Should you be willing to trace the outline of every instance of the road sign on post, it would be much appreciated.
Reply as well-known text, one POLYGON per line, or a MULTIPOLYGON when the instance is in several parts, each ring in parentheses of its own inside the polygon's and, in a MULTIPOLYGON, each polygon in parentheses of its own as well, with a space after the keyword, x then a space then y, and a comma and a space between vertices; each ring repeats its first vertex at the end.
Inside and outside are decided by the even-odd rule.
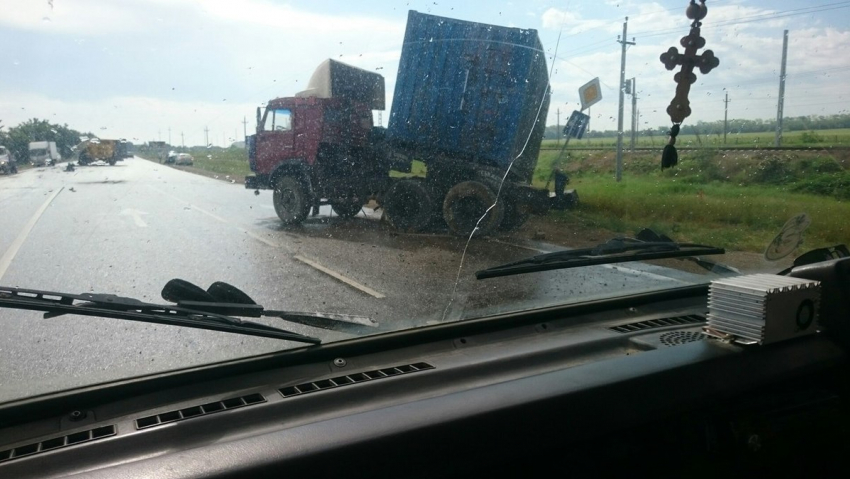
POLYGON ((565 127, 563 132, 565 136, 581 139, 586 130, 590 118, 589 116, 578 111, 573 111, 565 127))
POLYGON ((579 88, 579 95, 581 103, 581 111, 585 110, 602 99, 600 83, 598 76, 579 88))

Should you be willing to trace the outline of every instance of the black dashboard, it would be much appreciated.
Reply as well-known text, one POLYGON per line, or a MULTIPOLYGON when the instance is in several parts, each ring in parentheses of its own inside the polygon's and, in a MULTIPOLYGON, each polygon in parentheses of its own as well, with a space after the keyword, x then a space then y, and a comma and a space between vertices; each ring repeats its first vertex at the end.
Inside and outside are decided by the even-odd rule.
MULTIPOLYGON (((767 474, 796 476, 840 470, 848 448, 846 350, 841 341, 824 332, 764 346, 743 346, 704 335, 707 286, 699 286, 405 331, 174 372, 21 401, 0 409, 0 477, 170 477, 282 477, 287 474, 362 476, 423 477, 634 474, 666 477, 767 474)), ((833 324, 850 318, 829 317, 833 324)))

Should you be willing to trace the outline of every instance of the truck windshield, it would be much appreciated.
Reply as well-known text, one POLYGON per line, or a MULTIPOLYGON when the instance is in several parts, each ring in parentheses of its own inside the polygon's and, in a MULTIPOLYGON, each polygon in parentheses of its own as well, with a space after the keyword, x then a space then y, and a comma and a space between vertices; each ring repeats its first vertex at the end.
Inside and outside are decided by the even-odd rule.
POLYGON ((265 126, 264 130, 269 131, 288 131, 292 129, 292 124, 291 120, 292 114, 291 110, 287 109, 275 109, 273 110, 269 110, 266 117, 265 126))
MULTIPOLYGON (((234 285, 269 310, 351 317, 368 318, 379 326, 335 329, 265 317, 251 319, 328 342, 480 319, 485 326, 498 316, 661 291, 673 295, 696 290, 724 275, 780 272, 806 251, 850 242, 850 54, 850 3, 820 0, 805 3, 743 0, 695 2, 454 0, 428 1, 201 0, 94 2, 0 0, 0 142, 11 154, 0 174, 0 286, 69 293, 104 293, 158 304, 167 281, 178 277, 207 291, 216 281, 234 285), (634 237, 708 246, 685 249, 697 256, 667 257, 677 244, 655 245, 636 261, 634 237), (576 268, 562 269, 547 253, 578 249, 599 252, 591 259, 555 255, 576 268), (475 275, 514 262, 531 267, 509 276, 475 275), (616 264, 604 253, 623 246, 616 264)), ((0 309, 0 401, 286 350, 295 356, 306 344, 165 325, 67 315, 45 319, 37 312, 0 309)))

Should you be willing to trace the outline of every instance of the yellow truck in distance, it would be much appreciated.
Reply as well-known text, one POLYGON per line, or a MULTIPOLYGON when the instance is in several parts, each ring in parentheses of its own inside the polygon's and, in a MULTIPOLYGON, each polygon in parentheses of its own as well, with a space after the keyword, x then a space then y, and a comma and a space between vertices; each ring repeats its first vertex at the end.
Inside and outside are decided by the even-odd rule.
POLYGON ((114 140, 93 138, 85 141, 79 146, 78 165, 83 166, 87 165, 96 161, 102 161, 106 162, 110 165, 115 165, 117 161, 123 160, 125 156, 124 148, 126 148, 125 143, 120 140, 114 140))

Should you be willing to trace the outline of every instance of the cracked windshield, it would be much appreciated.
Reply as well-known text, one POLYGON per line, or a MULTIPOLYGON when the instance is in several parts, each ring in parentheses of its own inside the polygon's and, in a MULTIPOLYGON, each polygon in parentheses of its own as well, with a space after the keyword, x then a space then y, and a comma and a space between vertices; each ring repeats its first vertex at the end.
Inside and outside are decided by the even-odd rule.
POLYGON ((364 336, 470 320, 485 322, 522 311, 703 286, 716 278, 750 272, 779 272, 816 247, 839 255, 850 238, 850 97, 848 93, 850 2, 633 0, 515 2, 194 0, 101 2, 90 0, 0 0, 0 359, 0 402, 245 357, 307 349, 364 336))

